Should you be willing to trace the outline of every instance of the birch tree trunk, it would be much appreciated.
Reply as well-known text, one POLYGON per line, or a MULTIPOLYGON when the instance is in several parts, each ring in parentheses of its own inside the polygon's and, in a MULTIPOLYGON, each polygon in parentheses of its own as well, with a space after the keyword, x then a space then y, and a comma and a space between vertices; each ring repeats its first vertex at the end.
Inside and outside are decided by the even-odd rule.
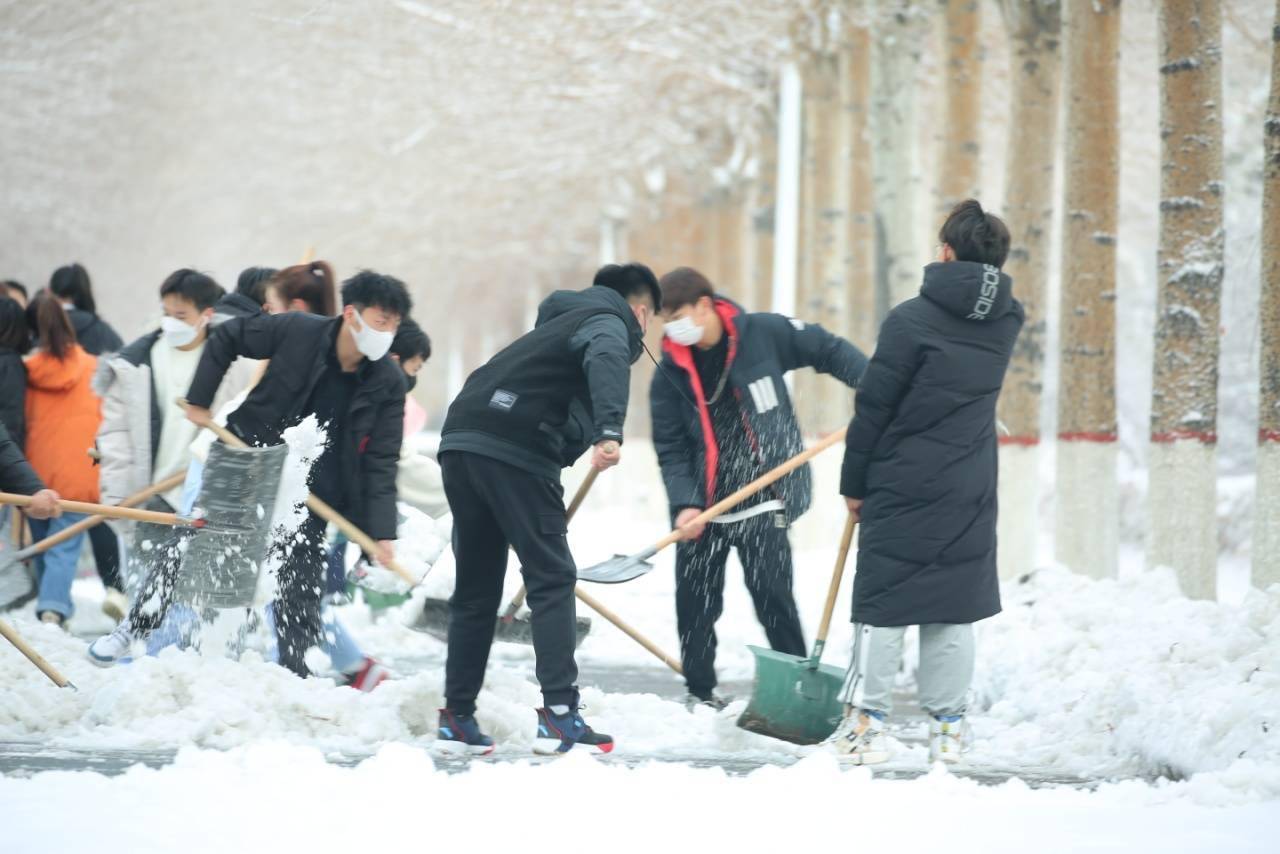
POLYGON ((915 143, 915 73, 919 61, 925 21, 910 0, 876 0, 874 7, 874 40, 871 77, 872 99, 872 133, 877 255, 877 313, 879 319, 894 305, 917 294, 920 284, 920 268, 924 258, 917 245, 914 196, 917 181, 915 143))
POLYGON ((1078 572, 1098 577, 1116 576, 1118 543, 1117 426, 1115 391, 1115 307, 1119 153, 1119 64, 1120 0, 1066 0, 1066 91, 1065 222, 1061 296, 1060 387, 1058 406, 1056 552, 1059 560, 1078 572))
POLYGON ((1012 356, 998 406, 998 418, 1008 432, 1000 435, 1000 461, 998 541, 1000 576, 1007 579, 1035 567, 1039 518, 1039 448, 1041 440, 1040 414, 1045 350, 1047 284, 1049 270, 1061 63, 1061 3, 1056 0, 1034 3, 1017 0, 1002 0, 1001 9, 1010 40, 1011 112, 1008 143, 1005 212, 1013 241, 1005 268, 1028 315, 1012 356))
POLYGON ((865 2, 853 5, 850 24, 846 32, 847 46, 840 54, 841 101, 847 114, 845 159, 848 178, 847 254, 846 275, 848 285, 849 321, 844 333, 867 353, 873 352, 878 328, 876 308, 874 198, 870 120, 871 33, 865 13, 865 2))
POLYGON ((1260 398, 1257 481, 1253 543, 1253 583, 1262 589, 1280 582, 1280 2, 1278 2, 1272 33, 1272 62, 1270 97, 1264 131, 1265 142, 1260 309, 1260 398))
POLYGON ((1148 566, 1173 566, 1184 594, 1192 598, 1213 599, 1216 593, 1216 441, 1220 303, 1223 268, 1223 202, 1221 32, 1220 0, 1163 0, 1160 9, 1161 179, 1158 301, 1154 347, 1148 502, 1150 514, 1146 552, 1148 566))
MULTIPOLYGON (((983 111, 980 95, 982 82, 981 54, 978 38, 981 16, 979 0, 942 0, 944 8, 945 68, 945 120, 940 129, 941 158, 939 162, 938 187, 939 213, 945 216, 959 201, 979 196, 980 164, 980 122, 983 111)), ((1034 14, 1038 3, 1024 3, 1024 14, 1034 14)))

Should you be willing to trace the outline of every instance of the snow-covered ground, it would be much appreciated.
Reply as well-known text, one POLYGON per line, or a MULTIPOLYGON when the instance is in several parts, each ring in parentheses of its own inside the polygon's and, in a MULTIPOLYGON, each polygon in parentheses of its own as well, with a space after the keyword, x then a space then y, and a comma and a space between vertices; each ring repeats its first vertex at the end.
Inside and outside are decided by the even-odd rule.
MULTIPOLYGON (((584 698, 592 724, 618 738, 616 757, 606 763, 572 756, 549 767, 528 761, 537 695, 528 647, 497 646, 480 704, 480 720, 500 744, 499 763, 476 761, 464 775, 433 764, 431 746, 441 689, 442 644, 407 627, 424 595, 447 596, 454 572, 447 549, 411 602, 374 620, 361 605, 339 610, 367 647, 404 676, 366 696, 323 679, 300 680, 251 651, 238 663, 218 654, 229 625, 208 633, 204 655, 174 650, 107 671, 87 663, 83 640, 16 614, 15 626, 79 687, 78 693, 54 688, 8 645, 0 649, 0 742, 28 742, 46 749, 179 749, 175 763, 159 770, 137 767, 116 778, 79 770, 0 778, 0 810, 7 850, 227 850, 239 846, 345 850, 376 828, 378 842, 441 842, 477 831, 496 847, 507 832, 524 848, 565 844, 562 835, 530 833, 571 802, 573 830, 584 841, 625 828, 624 847, 678 842, 706 833, 720 845, 768 846, 817 840, 866 845, 943 844, 954 850, 1013 850, 1033 837, 1041 850, 1265 850, 1280 829, 1280 587, 1264 593, 1234 582, 1221 603, 1186 600, 1167 572, 1145 572, 1138 552, 1126 552, 1121 579, 1097 581, 1046 565, 1005 585, 1005 613, 982 624, 972 720, 976 739, 969 766, 1010 782, 991 787, 928 768, 917 721, 899 721, 900 750, 887 770, 919 775, 915 780, 877 778, 864 770, 840 769, 821 752, 743 732, 734 723, 745 697, 722 713, 684 711, 675 674, 665 695, 600 691, 584 679, 584 698), (1100 783, 1086 788, 1031 787, 1016 778, 1046 773, 1100 783), (693 762, 764 766, 742 777, 693 762), (325 764, 325 757, 368 758, 353 768, 325 764), (865 808, 870 821, 847 822, 865 808), (923 813, 935 821, 905 823, 923 813)), ((662 507, 646 493, 626 498, 628 481, 621 471, 604 479, 572 529, 574 551, 583 564, 638 549, 662 534, 662 507)), ((591 592, 671 653, 677 652, 670 552, 649 575, 625 585, 592 587, 591 592)), ((746 645, 764 643, 735 563, 729 576, 718 658, 722 681, 749 681, 754 664, 746 645)), ((660 663, 597 616, 579 655, 585 671, 650 668, 650 684, 664 684, 660 663)), ((807 632, 814 631, 834 558, 833 541, 798 551, 796 589, 807 632)), ((102 628, 95 580, 80 580, 78 633, 102 628)), ((829 659, 842 666, 851 636, 846 614, 852 560, 832 635, 829 659)), ((420 555, 435 546, 436 527, 415 516, 402 549, 420 555)), ((914 647, 910 643, 901 687, 912 686, 914 647)))

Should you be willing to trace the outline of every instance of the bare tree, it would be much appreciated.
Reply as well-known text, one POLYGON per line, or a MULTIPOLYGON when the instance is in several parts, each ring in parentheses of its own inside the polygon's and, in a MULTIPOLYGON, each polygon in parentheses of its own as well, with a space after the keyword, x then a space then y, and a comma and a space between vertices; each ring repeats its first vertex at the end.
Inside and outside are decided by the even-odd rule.
POLYGON ((1023 572, 1034 565, 1038 526, 1040 415, 1045 349, 1047 283, 1049 270, 1061 65, 1061 2, 1056 0, 1028 3, 1023 0, 1002 0, 1001 9, 1010 40, 1011 112, 1008 143, 1005 212, 1013 240, 1006 268, 1028 316, 1017 343, 999 402, 998 416, 1006 431, 1001 437, 1000 474, 999 560, 1002 578, 1023 572))
POLYGON ((1265 146, 1262 242, 1262 276, 1260 304, 1261 354, 1257 481, 1253 546, 1253 582, 1261 588, 1280 582, 1280 5, 1278 1, 1272 33, 1272 72, 1269 104, 1264 129, 1265 146))
MULTIPOLYGON (((938 188, 940 212, 946 214, 958 201, 977 196, 980 176, 980 134, 982 110, 980 99, 982 67, 980 46, 978 40, 981 18, 980 0, 941 0, 944 9, 945 67, 945 119, 940 137, 941 156, 939 163, 938 188)), ((1024 3, 1026 14, 1034 14, 1037 3, 1024 3)))
POLYGON ((1078 572, 1105 578, 1116 575, 1118 546, 1117 425, 1115 390, 1115 305, 1119 159, 1119 68, 1120 0, 1066 0, 1066 89, 1065 222, 1061 296, 1060 387, 1058 406, 1056 549, 1058 559, 1078 572))
POLYGON ((748 309, 755 311, 768 311, 772 301, 772 291, 777 165, 777 123, 772 111, 762 111, 758 123, 760 128, 758 150, 751 168, 752 176, 747 189, 747 213, 749 218, 747 240, 743 298, 748 309))
POLYGON ((1146 553, 1149 566, 1173 566, 1186 596, 1212 599, 1216 592, 1216 441, 1220 303, 1223 269, 1223 202, 1221 32, 1220 0, 1164 0, 1160 6, 1161 186, 1158 267, 1160 282, 1155 335, 1148 498, 1150 513, 1146 553))
POLYGON ((849 304, 849 322, 843 333, 849 335, 858 346, 870 352, 874 347, 878 327, 876 311, 874 197, 870 124, 871 34, 865 0, 856 0, 846 5, 849 22, 845 33, 846 45, 840 54, 841 103, 846 113, 844 159, 847 177, 847 212, 846 276, 849 304))

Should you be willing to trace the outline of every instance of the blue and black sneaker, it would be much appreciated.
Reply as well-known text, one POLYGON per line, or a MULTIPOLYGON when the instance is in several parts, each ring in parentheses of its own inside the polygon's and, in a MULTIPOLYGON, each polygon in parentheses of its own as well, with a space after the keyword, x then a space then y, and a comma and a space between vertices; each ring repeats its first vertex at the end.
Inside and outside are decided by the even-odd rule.
POLYGON ((493 739, 482 732, 474 716, 459 714, 447 709, 440 709, 436 748, 440 752, 455 754, 474 755, 487 755, 493 752, 495 748, 493 739))
POLYGON ((594 732, 585 722, 577 709, 571 709, 563 715, 557 714, 546 708, 537 709, 538 728, 533 747, 535 753, 542 755, 554 755, 566 753, 576 745, 581 745, 596 753, 610 753, 614 746, 614 739, 610 736, 594 732))

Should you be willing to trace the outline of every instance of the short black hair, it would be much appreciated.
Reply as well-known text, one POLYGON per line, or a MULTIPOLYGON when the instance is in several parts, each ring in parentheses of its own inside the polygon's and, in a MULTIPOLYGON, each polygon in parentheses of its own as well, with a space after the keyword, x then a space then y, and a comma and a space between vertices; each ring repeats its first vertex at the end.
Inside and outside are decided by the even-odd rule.
POLYGON ((73 263, 56 269, 50 277, 49 290, 62 301, 70 301, 75 308, 96 315, 96 305, 93 297, 90 278, 84 266, 78 263, 73 263))
POLYGON ((279 271, 273 268, 255 266, 244 269, 239 275, 236 286, 235 292, 251 299, 259 305, 264 305, 266 301, 265 293, 267 281, 279 271))
POLYGON ((662 295, 657 278, 650 268, 642 264, 633 262, 621 265, 611 263, 599 269, 595 275, 592 285, 610 288, 628 300, 636 296, 648 297, 652 303, 655 313, 662 309, 662 295))
POLYGON ((202 311, 213 307, 226 292, 209 275, 187 268, 182 268, 172 273, 165 279, 160 288, 160 295, 162 299, 166 296, 175 295, 194 304, 202 311))
POLYGON ((369 270, 362 270, 349 278, 343 283, 341 291, 343 306, 353 305, 361 309, 375 307, 399 316, 402 320, 408 317, 412 307, 412 302, 405 284, 397 278, 369 270))
POLYGON ((399 357, 402 364, 418 356, 422 357, 424 362, 431 357, 431 345, 429 337, 421 327, 410 317, 402 316, 389 352, 399 357))
POLYGON ((714 287, 705 275, 690 267, 680 267, 665 274, 660 281, 663 307, 669 313, 685 306, 694 304, 704 297, 715 299, 714 287))
POLYGON ((939 240, 952 248, 957 260, 980 263, 1002 268, 1008 256, 1010 244, 1010 233, 1004 222, 998 217, 985 211, 976 199, 966 199, 955 206, 940 229, 939 240))
POLYGON ((29 298, 29 293, 26 287, 16 280, 4 280, 2 284, 7 290, 16 291, 22 294, 24 300, 29 298))
POLYGON ((5 296, 0 296, 0 347, 8 348, 22 354, 26 353, 30 345, 30 335, 25 310, 17 301, 5 296))

